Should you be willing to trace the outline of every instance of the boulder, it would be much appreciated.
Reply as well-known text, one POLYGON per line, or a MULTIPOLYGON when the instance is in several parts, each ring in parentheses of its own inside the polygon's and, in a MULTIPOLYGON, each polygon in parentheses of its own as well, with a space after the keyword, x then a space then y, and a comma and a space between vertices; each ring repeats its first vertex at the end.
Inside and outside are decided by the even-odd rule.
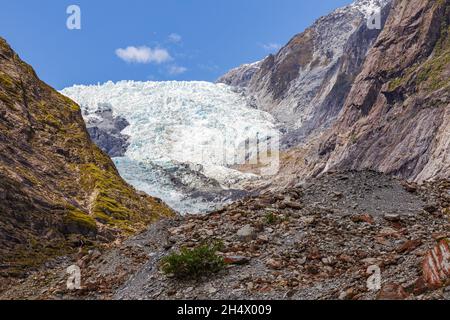
POLYGON ((423 276, 429 288, 439 288, 445 285, 450 279, 450 254, 449 239, 444 239, 439 242, 433 249, 428 252, 423 262, 422 269, 423 267, 423 276))

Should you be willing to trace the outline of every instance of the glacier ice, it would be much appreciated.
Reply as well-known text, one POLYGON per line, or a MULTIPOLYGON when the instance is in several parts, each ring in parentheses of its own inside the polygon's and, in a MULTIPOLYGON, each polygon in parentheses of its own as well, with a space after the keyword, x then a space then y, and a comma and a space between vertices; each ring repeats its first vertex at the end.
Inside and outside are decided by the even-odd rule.
POLYGON ((63 94, 71 98, 81 106, 83 115, 86 121, 98 120, 100 109, 107 105, 112 108, 114 116, 119 116, 127 120, 130 125, 121 132, 129 137, 129 146, 123 158, 113 158, 120 173, 127 181, 138 189, 160 198, 182 213, 196 213, 211 210, 227 200, 239 195, 244 183, 257 177, 251 174, 242 173, 231 168, 232 162, 228 156, 236 153, 236 149, 254 136, 270 137, 279 134, 275 120, 271 115, 252 107, 246 96, 228 85, 205 82, 146 82, 122 81, 117 83, 109 82, 104 84, 87 86, 78 85, 62 90, 63 94))

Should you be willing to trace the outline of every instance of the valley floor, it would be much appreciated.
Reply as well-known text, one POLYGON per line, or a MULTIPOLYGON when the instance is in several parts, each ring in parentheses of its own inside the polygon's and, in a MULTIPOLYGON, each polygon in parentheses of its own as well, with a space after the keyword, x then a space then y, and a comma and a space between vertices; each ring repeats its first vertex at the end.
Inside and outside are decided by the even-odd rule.
POLYGON ((26 279, 6 281, 0 299, 250 299, 450 299, 450 287, 428 291, 420 280, 423 274, 422 265, 427 253, 441 240, 450 237, 450 227, 447 209, 450 202, 450 182, 446 181, 418 186, 373 172, 330 173, 293 188, 276 193, 266 192, 258 196, 241 200, 220 211, 209 215, 181 217, 160 221, 141 234, 101 252, 94 250, 84 256, 61 258, 30 274, 26 279), (225 245, 222 253, 229 263, 223 271, 196 281, 183 281, 165 276, 159 269, 160 258, 183 247, 195 247, 210 239, 219 240, 225 245), (82 269, 82 290, 71 292, 66 290, 66 268, 76 262, 82 269), (367 290, 368 266, 380 266, 382 289, 376 292, 367 290))

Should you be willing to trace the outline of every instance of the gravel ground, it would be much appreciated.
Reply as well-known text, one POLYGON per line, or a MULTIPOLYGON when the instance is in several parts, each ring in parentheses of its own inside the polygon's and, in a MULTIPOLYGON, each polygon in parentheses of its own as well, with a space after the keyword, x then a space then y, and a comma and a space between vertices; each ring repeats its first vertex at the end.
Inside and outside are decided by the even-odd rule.
POLYGON ((261 195, 241 200, 221 211, 202 216, 189 216, 161 221, 151 226, 148 231, 102 252, 92 251, 86 257, 68 258, 58 262, 52 270, 37 272, 0 294, 0 298, 83 299, 330 299, 450 299, 450 288, 444 286, 436 290, 428 290, 422 286, 422 263, 427 253, 439 240, 450 237, 450 226, 447 211, 450 204, 450 183, 444 181, 420 186, 372 172, 346 172, 328 174, 293 188, 276 192, 266 192, 261 195), (221 272, 197 280, 183 281, 164 275, 159 269, 161 258, 184 247, 192 248, 210 241, 221 241, 224 247, 219 254, 224 256, 228 264, 221 272), (77 262, 82 268, 83 289, 75 292, 65 290, 65 267, 77 262), (382 289, 375 292, 367 289, 368 268, 376 265, 381 273, 382 289))

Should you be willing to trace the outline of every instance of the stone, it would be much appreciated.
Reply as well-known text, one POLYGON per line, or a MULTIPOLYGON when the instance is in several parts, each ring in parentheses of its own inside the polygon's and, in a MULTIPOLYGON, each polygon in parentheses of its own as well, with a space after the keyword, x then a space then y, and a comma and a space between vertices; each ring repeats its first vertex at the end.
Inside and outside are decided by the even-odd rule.
POLYGON ((374 222, 374 218, 369 214, 364 214, 360 215, 357 215, 352 217, 351 220, 356 223, 364 223, 373 224, 374 222))
POLYGON ((208 285, 205 289, 206 292, 210 294, 218 293, 217 292, 218 290, 214 287, 212 285, 208 285))
POLYGON ((367 266, 377 265, 379 262, 380 261, 376 258, 367 258, 360 261, 365 264, 367 266))
POLYGON ((398 236, 399 234, 400 233, 396 230, 392 228, 388 227, 386 227, 381 230, 379 234, 382 236, 398 236))
POLYGON ((288 208, 296 210, 301 210, 303 208, 302 204, 290 201, 284 201, 283 203, 285 208, 288 208))
POLYGON ((439 242, 434 248, 427 253, 422 265, 424 279, 430 288, 439 288, 443 286, 450 278, 450 256, 449 239, 444 239, 439 242))
POLYGON ((428 285, 422 276, 420 278, 416 280, 413 286, 413 291, 412 289, 413 294, 418 295, 424 294, 425 293, 429 290, 428 285))
POLYGON ((378 300, 405 300, 409 296, 408 294, 402 286, 397 284, 389 283, 382 287, 382 288, 377 297, 378 300))
POLYGON ((432 236, 434 240, 439 241, 443 240, 444 239, 448 238, 448 234, 446 233, 433 233, 432 236))
POLYGON ((272 269, 277 270, 281 269, 283 265, 279 260, 271 259, 270 259, 266 261, 266 265, 272 269))
POLYGON ((385 214, 384 217, 385 220, 391 222, 399 222, 401 220, 400 215, 396 214, 385 214))
POLYGON ((269 241, 269 237, 265 235, 259 235, 257 238, 258 242, 262 243, 265 244, 263 243, 268 243, 269 241))
POLYGON ((416 193, 417 191, 417 186, 413 184, 408 183, 404 182, 406 183, 403 183, 403 186, 407 192, 412 193, 416 193))
POLYGON ((422 241, 420 240, 410 240, 405 242, 397 249, 397 253, 408 253, 413 251, 422 245, 422 241))
POLYGON ((315 218, 314 217, 306 216, 308 217, 303 217, 299 220, 302 222, 307 225, 311 225, 314 224, 315 220, 315 218))
POLYGON ((225 256, 224 259, 225 264, 236 265, 244 265, 249 263, 250 261, 250 259, 246 257, 242 256, 225 256))
POLYGON ((254 228, 250 225, 246 225, 237 232, 237 235, 240 240, 246 242, 248 242, 256 239, 256 233, 254 228))
POLYGON ((332 265, 334 264, 334 260, 333 257, 323 257, 325 258, 321 258, 323 259, 321 260, 324 265, 332 265))
POLYGON ((355 295, 355 290, 352 288, 350 288, 340 293, 339 298, 339 300, 351 300, 355 295))
POLYGON ((435 213, 435 211, 436 213, 438 209, 437 208, 434 204, 429 204, 425 206, 424 209, 427 212, 431 214, 435 213))

